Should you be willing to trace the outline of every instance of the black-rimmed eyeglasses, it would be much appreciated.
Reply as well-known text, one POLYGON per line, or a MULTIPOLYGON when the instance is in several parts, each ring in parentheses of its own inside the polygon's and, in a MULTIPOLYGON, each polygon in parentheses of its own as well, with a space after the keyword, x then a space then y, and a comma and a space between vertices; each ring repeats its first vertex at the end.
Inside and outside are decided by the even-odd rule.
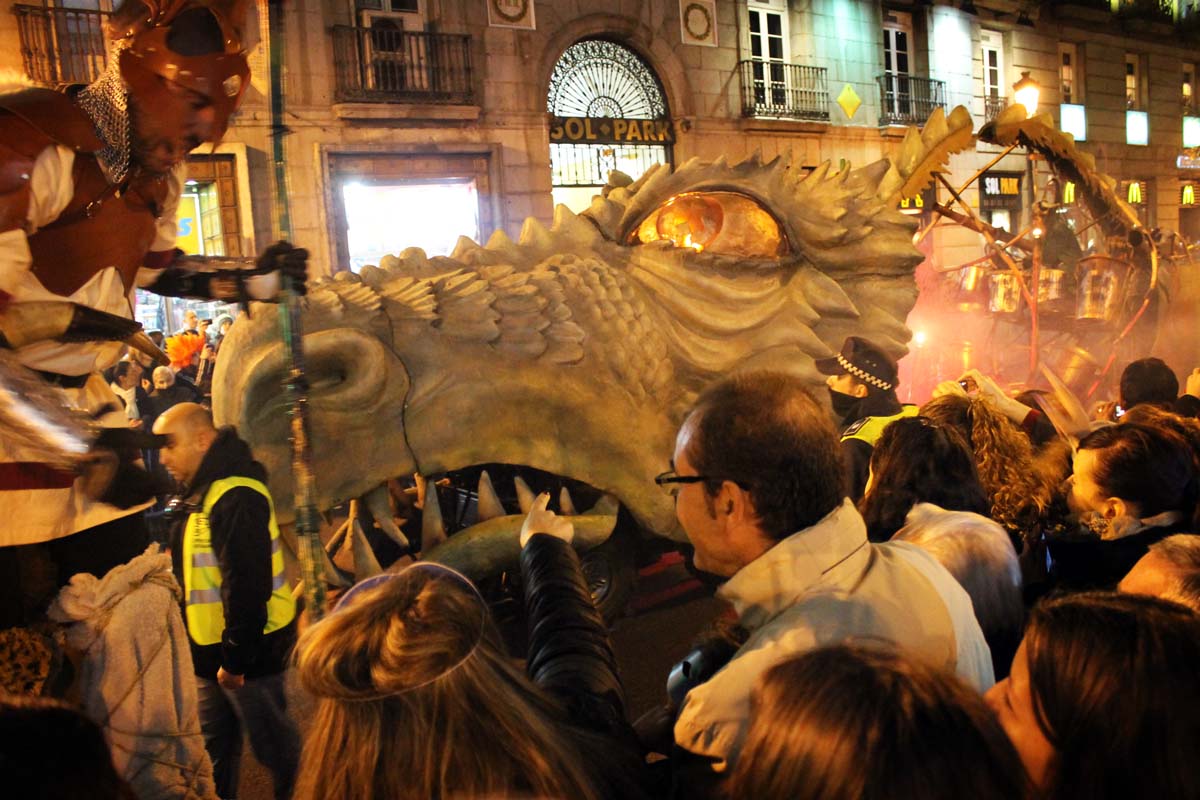
POLYGON ((718 476, 695 475, 691 476, 680 476, 673 470, 668 470, 656 476, 654 480, 657 485, 667 488, 673 494, 678 492, 678 485, 714 481, 724 481, 728 480, 743 488, 747 488, 742 482, 718 476))

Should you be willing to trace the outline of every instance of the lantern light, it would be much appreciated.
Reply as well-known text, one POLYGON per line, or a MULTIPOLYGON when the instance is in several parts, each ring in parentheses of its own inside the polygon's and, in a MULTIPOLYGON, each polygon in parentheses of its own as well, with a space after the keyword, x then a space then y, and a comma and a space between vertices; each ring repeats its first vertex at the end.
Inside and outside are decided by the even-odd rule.
POLYGON ((1028 71, 1023 71, 1021 79, 1013 85, 1015 101, 1025 108, 1027 117, 1032 117, 1036 112, 1039 100, 1041 87, 1037 81, 1031 78, 1028 71))

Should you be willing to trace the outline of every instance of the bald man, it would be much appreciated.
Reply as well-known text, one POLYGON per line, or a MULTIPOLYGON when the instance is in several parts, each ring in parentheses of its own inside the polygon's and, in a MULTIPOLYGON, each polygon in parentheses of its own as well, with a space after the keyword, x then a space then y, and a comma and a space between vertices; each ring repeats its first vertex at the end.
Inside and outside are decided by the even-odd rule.
POLYGON ((1117 586, 1119 592, 1151 595, 1178 602, 1200 613, 1200 535, 1188 534, 1174 534, 1150 546, 1149 550, 1133 567, 1117 586))
POLYGON ((182 487, 177 498, 189 512, 172 548, 177 575, 184 588, 185 616, 198 684, 202 732, 213 763, 217 793, 222 797, 236 797, 244 723, 257 759, 273 772, 276 798, 290 797, 299 754, 299 733, 285 711, 284 674, 296 634, 296 608, 285 577, 281 541, 264 470, 232 427, 217 430, 207 409, 191 402, 174 405, 159 416, 152 430, 168 438, 160 453, 161 463, 182 487))

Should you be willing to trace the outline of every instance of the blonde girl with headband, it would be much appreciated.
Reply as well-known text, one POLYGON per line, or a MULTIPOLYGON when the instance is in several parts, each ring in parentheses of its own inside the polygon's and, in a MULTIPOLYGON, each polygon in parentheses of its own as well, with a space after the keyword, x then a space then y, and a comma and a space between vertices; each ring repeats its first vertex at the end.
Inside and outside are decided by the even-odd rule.
POLYGON ((426 562, 363 582, 343 598, 336 611, 301 635, 295 656, 300 682, 317 700, 317 710, 306 741, 295 796, 299 800, 324 800, 536 797, 598 799, 644 797, 644 769, 634 737, 623 716, 623 694, 606 631, 583 580, 571 542, 574 528, 546 509, 549 495, 540 495, 523 528, 521 566, 529 631, 526 669, 507 654, 484 600, 467 578, 448 568, 426 562))

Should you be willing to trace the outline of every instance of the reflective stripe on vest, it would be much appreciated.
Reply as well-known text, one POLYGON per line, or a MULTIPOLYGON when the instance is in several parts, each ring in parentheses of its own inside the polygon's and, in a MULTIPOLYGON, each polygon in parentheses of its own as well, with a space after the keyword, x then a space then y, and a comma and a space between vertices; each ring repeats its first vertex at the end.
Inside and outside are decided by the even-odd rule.
POLYGON ((877 416, 865 417, 852 424, 841 436, 842 441, 853 439, 861 440, 873 447, 885 428, 892 422, 902 418, 913 417, 919 415, 919 408, 914 405, 903 405, 899 413, 888 416, 877 416))
POLYGON ((295 603, 287 586, 280 535, 270 494, 265 485, 258 481, 241 477, 231 477, 212 482, 206 494, 201 510, 190 515, 183 536, 183 570, 187 625, 190 638, 198 645, 220 644, 225 626, 224 611, 221 593, 222 578, 216 553, 212 550, 209 518, 212 509, 225 492, 235 488, 249 488, 262 494, 268 501, 271 548, 272 592, 267 604, 267 621, 263 633, 269 633, 287 626, 295 617, 295 603))

